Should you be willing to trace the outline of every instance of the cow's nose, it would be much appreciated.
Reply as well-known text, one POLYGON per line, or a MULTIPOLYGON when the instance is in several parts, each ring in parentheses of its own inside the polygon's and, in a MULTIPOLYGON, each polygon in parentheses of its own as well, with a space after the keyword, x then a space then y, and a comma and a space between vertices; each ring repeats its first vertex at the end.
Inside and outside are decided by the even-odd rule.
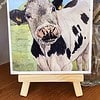
POLYGON ((58 33, 59 35, 57 28, 53 26, 49 25, 51 26, 46 26, 38 30, 37 35, 38 37, 43 39, 44 41, 44 37, 46 39, 47 38, 48 39, 57 37, 58 33))

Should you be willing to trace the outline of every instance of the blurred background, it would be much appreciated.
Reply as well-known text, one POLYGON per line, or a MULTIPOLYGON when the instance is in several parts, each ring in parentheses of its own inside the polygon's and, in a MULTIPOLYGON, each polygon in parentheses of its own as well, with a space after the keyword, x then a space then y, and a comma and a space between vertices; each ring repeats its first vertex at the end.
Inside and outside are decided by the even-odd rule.
POLYGON ((0 0, 0 65, 5 63, 9 62, 9 54, 8 41, 8 34, 7 21, 7 8, 5 3, 4 0, 0 0))

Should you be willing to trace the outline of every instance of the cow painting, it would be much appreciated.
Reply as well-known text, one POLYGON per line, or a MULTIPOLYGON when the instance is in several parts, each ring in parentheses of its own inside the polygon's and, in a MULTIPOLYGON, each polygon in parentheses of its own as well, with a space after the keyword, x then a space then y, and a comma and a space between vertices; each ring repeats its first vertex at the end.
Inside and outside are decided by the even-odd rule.
POLYGON ((78 71, 89 71, 89 55, 90 47, 89 49, 90 43, 90 31, 91 25, 90 11, 93 9, 90 9, 89 0, 73 0, 64 6, 62 5, 62 1, 64 0, 58 0, 60 3, 61 4, 57 5, 57 0, 54 0, 53 2, 50 2, 50 0, 28 0, 24 10, 23 11, 15 9, 15 10, 10 11, 10 16, 11 20, 15 21, 18 25, 22 25, 21 24, 26 22, 28 25, 30 29, 33 40, 33 43, 31 49, 32 54, 35 58, 37 62, 38 66, 37 70, 40 71, 72 71, 73 67, 73 63, 71 62, 76 61, 77 63, 78 71), (18 14, 20 18, 15 19, 18 14), (60 7, 61 9, 58 8, 60 7), (83 66, 84 64, 84 68, 83 66))

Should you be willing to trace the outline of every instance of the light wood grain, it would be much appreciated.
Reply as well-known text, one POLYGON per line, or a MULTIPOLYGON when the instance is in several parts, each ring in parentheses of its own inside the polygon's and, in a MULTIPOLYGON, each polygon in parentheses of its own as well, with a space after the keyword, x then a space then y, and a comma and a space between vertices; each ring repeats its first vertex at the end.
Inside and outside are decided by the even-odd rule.
POLYGON ((23 81, 21 90, 20 95, 23 96, 27 96, 29 90, 30 82, 24 82, 23 81))
POLYGON ((47 75, 41 74, 42 75, 36 74, 38 75, 19 75, 18 78, 19 83, 20 82, 27 81, 31 82, 29 81, 34 82, 69 82, 78 81, 82 82, 83 80, 83 75, 81 74, 54 74, 56 75, 50 74, 45 74, 47 75))
POLYGON ((83 96, 83 94, 80 82, 76 81, 77 82, 73 82, 73 84, 76 96, 79 97, 79 96, 83 96))

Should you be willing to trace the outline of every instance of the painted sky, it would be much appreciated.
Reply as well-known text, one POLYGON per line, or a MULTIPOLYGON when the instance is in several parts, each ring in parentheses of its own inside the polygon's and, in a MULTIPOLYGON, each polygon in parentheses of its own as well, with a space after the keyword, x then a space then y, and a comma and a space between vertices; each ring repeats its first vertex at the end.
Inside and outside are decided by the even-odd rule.
POLYGON ((10 10, 15 9, 16 9, 22 4, 28 0, 8 0, 9 2, 9 8, 10 10))
POLYGON ((69 1, 73 1, 71 0, 63 0, 63 5, 67 4, 69 1))
MULTIPOLYGON (((9 8, 10 10, 15 9, 16 9, 22 4, 28 0, 8 0, 9 2, 9 8)), ((63 0, 63 5, 67 4, 69 1, 72 1, 70 0, 63 0)))

